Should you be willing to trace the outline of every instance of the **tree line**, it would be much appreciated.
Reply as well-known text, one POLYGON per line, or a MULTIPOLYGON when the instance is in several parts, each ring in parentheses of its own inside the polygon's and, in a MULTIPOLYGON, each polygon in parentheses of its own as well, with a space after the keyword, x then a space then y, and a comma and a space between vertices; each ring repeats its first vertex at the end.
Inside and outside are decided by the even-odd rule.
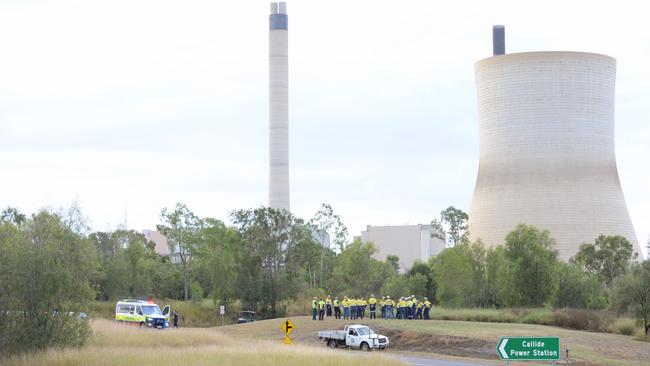
POLYGON ((399 257, 391 254, 382 260, 375 258, 377 250, 372 242, 348 241, 347 228, 329 205, 323 205, 311 219, 305 220, 285 211, 265 207, 231 211, 229 225, 218 219, 199 217, 182 203, 161 211, 158 229, 168 239, 171 255, 160 257, 142 233, 130 230, 90 232, 77 206, 63 212, 42 211, 28 217, 14 209, 7 208, 0 217, 0 349, 15 350, 84 343, 89 327, 76 316, 92 300, 115 300, 128 297, 184 299, 198 301, 209 298, 217 305, 228 305, 238 300, 244 308, 256 310, 262 318, 284 316, 290 303, 328 294, 366 297, 371 294, 397 296, 426 296, 438 305, 449 307, 566 307, 590 309, 615 309, 633 313, 643 324, 647 333, 650 327, 650 262, 636 262, 631 243, 621 236, 602 236, 582 245, 578 254, 568 262, 560 261, 550 232, 521 224, 507 235, 503 245, 487 248, 479 241, 470 244, 467 233, 467 215, 452 207, 442 212, 434 234, 447 241, 449 247, 426 262, 417 261, 409 268, 399 268, 399 257), (332 245, 327 249, 318 240, 326 234, 330 236, 332 245))

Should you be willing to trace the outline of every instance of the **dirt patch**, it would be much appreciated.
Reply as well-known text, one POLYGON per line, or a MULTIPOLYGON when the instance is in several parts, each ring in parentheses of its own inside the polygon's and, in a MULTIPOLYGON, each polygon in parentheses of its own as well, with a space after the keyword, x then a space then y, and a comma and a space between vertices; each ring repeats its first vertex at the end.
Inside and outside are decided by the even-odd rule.
POLYGON ((392 349, 403 351, 424 352, 460 357, 465 357, 487 359, 493 360, 498 358, 496 350, 493 343, 485 340, 467 337, 446 335, 435 335, 407 330, 398 330, 378 327, 377 332, 389 337, 392 349))

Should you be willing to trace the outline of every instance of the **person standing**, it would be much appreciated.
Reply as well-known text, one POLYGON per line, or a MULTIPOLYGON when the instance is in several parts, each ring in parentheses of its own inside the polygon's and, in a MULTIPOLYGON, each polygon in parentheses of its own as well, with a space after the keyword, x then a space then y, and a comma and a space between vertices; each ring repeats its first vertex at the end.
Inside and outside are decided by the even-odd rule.
POLYGON ((335 319, 340 319, 341 317, 340 304, 337 296, 334 300, 333 302, 335 319))
POLYGON ((362 320, 365 316, 365 313, 367 305, 367 302, 364 297, 360 299, 361 305, 360 309, 359 307, 360 313, 360 317, 362 320))
POLYGON ((403 299, 405 298, 401 298, 399 303, 400 309, 399 314, 400 312, 400 318, 405 320, 407 316, 407 302, 403 299))
POLYGON ((318 304, 319 306, 319 320, 324 320, 325 314, 325 310, 326 304, 322 297, 318 304))
POLYGON ((352 298, 348 301, 350 301, 350 320, 352 320, 356 319, 357 315, 357 311, 356 300, 355 298, 352 298))
POLYGON ((332 302, 331 295, 328 295, 326 299, 326 308, 327 312, 326 313, 327 317, 331 317, 332 315, 332 302))
POLYGON ((431 307, 431 303, 426 296, 425 298, 424 296, 424 308, 423 315, 425 320, 429 320, 430 318, 429 312, 431 307))
POLYGON ((382 296, 381 301, 380 299, 379 304, 381 311, 381 315, 382 319, 386 319, 386 313, 385 296, 382 296))
POLYGON ((350 300, 346 297, 348 296, 344 296, 344 298, 342 302, 344 313, 343 317, 344 317, 345 320, 348 320, 350 316, 350 300))
POLYGON ((312 320, 316 320, 318 311, 318 304, 317 299, 315 296, 312 301, 312 320))
POLYGON ((423 301, 417 301, 417 305, 416 318, 420 320, 423 319, 423 308, 424 304, 423 301))
POLYGON ((391 318, 389 319, 394 319, 394 310, 395 302, 389 298, 391 297, 389 296, 388 295, 384 303, 386 308, 386 319, 391 318))
POLYGON ((376 312, 377 300, 374 296, 372 293, 368 301, 368 302, 370 313, 370 319, 376 319, 376 312))
POLYGON ((412 316, 411 312, 413 309, 413 299, 410 298, 412 297, 407 297, 404 305, 406 308, 406 318, 404 319, 413 319, 413 314, 412 316))
POLYGON ((416 315, 417 311, 417 303, 418 301, 415 295, 411 295, 411 302, 412 300, 411 309, 411 315, 412 319, 417 319, 416 315))
POLYGON ((173 317, 173 328, 179 329, 178 328, 178 314, 176 310, 174 310, 173 317))

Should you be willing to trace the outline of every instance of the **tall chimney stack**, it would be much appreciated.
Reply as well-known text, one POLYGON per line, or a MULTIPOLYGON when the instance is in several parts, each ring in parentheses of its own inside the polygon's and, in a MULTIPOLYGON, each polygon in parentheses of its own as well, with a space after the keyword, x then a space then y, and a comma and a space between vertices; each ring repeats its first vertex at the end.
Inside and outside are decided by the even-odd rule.
POLYGON ((286 11, 286 2, 271 3, 269 21, 269 208, 290 210, 289 177, 289 134, 288 111, 288 17, 286 11))
POLYGON ((493 55, 505 55, 505 29, 503 25, 493 25, 493 55))

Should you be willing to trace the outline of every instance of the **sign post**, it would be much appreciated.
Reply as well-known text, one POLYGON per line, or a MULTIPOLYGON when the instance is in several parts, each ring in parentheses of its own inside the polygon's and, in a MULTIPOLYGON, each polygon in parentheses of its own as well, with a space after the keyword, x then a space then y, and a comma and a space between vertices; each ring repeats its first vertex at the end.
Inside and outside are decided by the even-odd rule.
POLYGON ((285 334, 284 343, 288 345, 293 344, 293 342, 289 335, 292 333, 295 328, 295 326, 291 320, 289 319, 288 319, 282 323, 281 328, 285 334))
POLYGON ((559 337, 502 337, 497 346, 497 351, 501 360, 512 361, 556 361, 560 360, 560 341, 559 337))
POLYGON ((220 312, 222 323, 222 327, 224 324, 225 307, 224 305, 221 305, 220 308, 220 312))

